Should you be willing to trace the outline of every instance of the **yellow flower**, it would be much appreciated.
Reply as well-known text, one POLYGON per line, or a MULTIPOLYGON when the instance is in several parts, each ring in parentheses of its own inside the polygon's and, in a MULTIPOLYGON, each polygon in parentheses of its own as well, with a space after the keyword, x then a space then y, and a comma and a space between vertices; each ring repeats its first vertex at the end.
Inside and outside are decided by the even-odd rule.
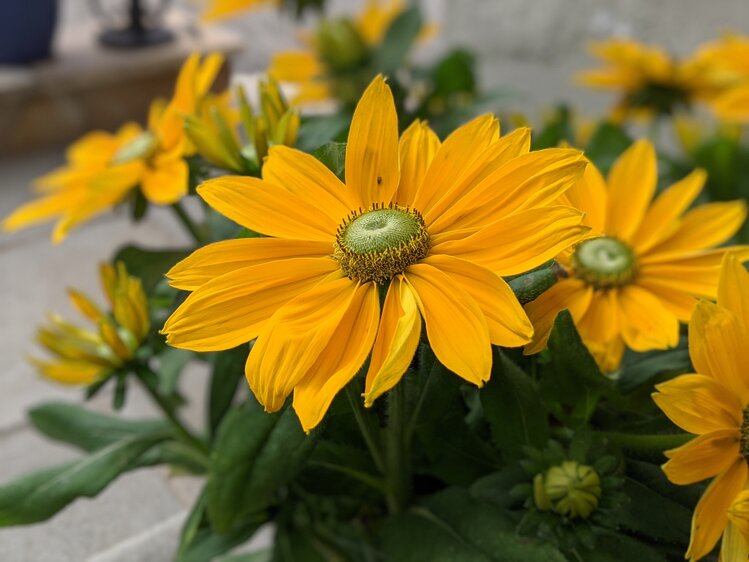
POLYGON ((585 223, 591 227, 593 237, 577 245, 572 252, 557 257, 570 274, 525 307, 536 331, 533 342, 524 350, 527 355, 544 349, 555 318, 562 309, 568 309, 584 342, 604 372, 616 370, 619 366, 625 345, 638 352, 673 347, 678 343, 679 321, 688 321, 696 303, 696 297, 715 298, 720 260, 728 248, 714 248, 733 236, 743 223, 747 212, 745 203, 739 201, 706 204, 687 211, 703 187, 706 177, 705 171, 697 170, 667 189, 653 201, 657 180, 657 163, 655 151, 648 140, 639 140, 623 153, 613 166, 606 182, 592 163, 587 167, 583 180, 566 193, 569 204, 586 212, 585 223))
POLYGON ((642 44, 632 40, 615 39, 592 44, 591 52, 605 64, 603 68, 585 72, 580 75, 581 82, 589 87, 615 90, 621 95, 620 99, 613 111, 613 119, 620 120, 632 115, 647 117, 663 114, 672 114, 677 107, 687 107, 693 102, 703 98, 714 90, 715 85, 706 71, 703 61, 693 60, 677 61, 660 48, 642 44))
POLYGON ((698 436, 681 447, 665 452, 669 460, 663 468, 670 481, 680 485, 687 485, 714 477, 696 506, 692 522, 691 539, 686 558, 697 560, 708 554, 714 547, 730 520, 724 541, 723 562, 746 561, 746 555, 742 558, 727 557, 728 552, 736 550, 742 541, 731 527, 735 525, 741 533, 747 532, 746 507, 741 501, 745 496, 737 497, 749 483, 749 382, 746 375, 746 367, 749 363, 749 311, 747 297, 749 293, 749 274, 735 256, 728 254, 723 261, 717 293, 717 304, 705 301, 698 304, 689 324, 689 346, 691 359, 697 374, 682 375, 657 386, 653 398, 664 413, 678 426, 698 436), (731 545, 726 549, 726 539, 731 545))
POLYGON ((207 21, 215 21, 232 17, 243 11, 250 10, 266 5, 280 5, 281 0, 206 0, 206 5, 202 14, 202 18, 207 21))
POLYGON ((225 177, 205 182, 197 191, 211 207, 247 228, 269 237, 222 241, 199 249, 168 272, 172 286, 192 292, 163 327, 170 345, 198 351, 219 351, 256 339, 245 368, 249 385, 268 412, 278 410, 293 390, 293 405, 306 431, 318 425, 335 395, 351 380, 372 351, 364 395, 366 406, 397 383, 414 357, 424 318, 427 336, 438 359, 461 378, 480 386, 490 377, 491 345, 520 346, 531 340, 532 326, 502 275, 516 275, 541 264, 585 235, 579 210, 551 204, 580 176, 586 164, 579 151, 559 148, 529 153, 530 131, 523 128, 499 139, 499 122, 491 115, 481 116, 456 130, 443 142, 422 122, 413 123, 399 140, 397 117, 391 91, 380 75, 369 86, 354 113, 346 150, 345 185, 314 156, 283 146, 271 147, 261 178, 225 177), (381 311, 379 290, 388 288, 381 311))
POLYGON ((112 312, 106 313, 84 295, 74 290, 69 290, 69 298, 74 307, 88 320, 97 326, 95 330, 79 327, 64 320, 56 315, 51 316, 51 325, 38 329, 37 342, 55 357, 50 360, 31 359, 42 375, 58 382, 69 384, 92 384, 131 360, 147 335, 150 327, 148 304, 139 279, 129 276, 123 265, 118 263, 117 269, 109 264, 101 264, 100 273, 103 288, 112 312))
POLYGON ((216 54, 208 56, 201 65, 199 54, 193 54, 185 63, 180 71, 172 100, 168 103, 158 100, 152 103, 147 131, 133 123, 128 123, 114 135, 104 132, 89 133, 70 147, 67 156, 67 165, 38 180, 37 184, 43 187, 43 197, 22 206, 3 221, 3 230, 14 231, 36 223, 58 218, 52 237, 54 243, 60 243, 73 228, 123 201, 128 194, 138 186, 149 201, 156 204, 172 204, 187 194, 188 186, 188 167, 183 157, 194 152, 194 148, 185 135, 183 123, 187 115, 198 112, 223 62, 223 56, 216 54))
MULTIPOLYGON (((355 20, 345 18, 322 21, 313 37, 302 37, 307 46, 306 50, 281 52, 274 56, 268 69, 268 74, 276 80, 295 84, 299 89, 292 100, 293 104, 305 104, 328 100, 334 97, 335 80, 332 78, 335 74, 356 68, 367 56, 367 51, 380 43, 390 25, 406 8, 405 0, 368 0, 365 8, 355 20)), ((424 37, 434 29, 429 26, 424 26, 424 37)))
POLYGON ((715 96, 710 101, 710 105, 714 112, 720 119, 743 122, 749 121, 749 37, 731 35, 701 47, 695 57, 710 70, 712 80, 719 86, 715 96))

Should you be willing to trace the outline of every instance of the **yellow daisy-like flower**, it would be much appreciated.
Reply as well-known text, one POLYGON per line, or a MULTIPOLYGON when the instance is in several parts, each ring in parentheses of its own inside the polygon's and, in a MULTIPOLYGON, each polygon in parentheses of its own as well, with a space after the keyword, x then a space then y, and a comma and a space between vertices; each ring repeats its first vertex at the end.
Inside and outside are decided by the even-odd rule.
POLYGON ((596 43, 591 46, 591 52, 605 64, 603 68, 584 72, 579 77, 581 82, 589 87, 615 90, 622 96, 612 111, 614 119, 621 120, 631 115, 646 117, 673 113, 676 108, 689 106, 694 101, 702 99, 713 91, 715 85, 706 71, 704 61, 693 60, 677 61, 660 48, 642 44, 632 40, 615 39, 596 43))
POLYGON ((223 63, 223 57, 218 54, 209 55, 201 64, 200 55, 196 53, 189 57, 180 71, 172 100, 168 103, 158 100, 152 103, 147 130, 134 123, 128 123, 114 135, 104 132, 89 133, 70 147, 67 156, 67 165, 38 180, 43 190, 42 198, 23 205, 2 222, 5 231, 14 231, 41 222, 58 218, 52 237, 54 243, 60 243, 73 228, 116 205, 138 186, 149 201, 156 204, 171 204, 182 198, 188 191, 188 167, 183 157, 194 153, 194 147, 185 134, 183 125, 185 117, 198 112, 223 63))
POLYGON ((580 211, 552 203, 579 178, 586 164, 579 151, 557 148, 530 153, 530 130, 520 129, 500 139, 497 119, 485 114, 454 131, 443 143, 422 121, 412 124, 399 140, 397 117, 391 91, 380 75, 368 87, 354 113, 346 150, 345 185, 315 157, 288 147, 273 146, 263 168, 263 178, 225 177, 205 182, 197 191, 211 207, 247 228, 270 237, 222 241, 199 249, 168 272, 172 286, 193 292, 164 324, 169 345, 199 351, 219 351, 256 339, 245 368, 249 385, 268 412, 278 410, 293 390, 293 406, 306 431, 318 425, 335 395, 351 380, 372 351, 364 396, 366 406, 397 383, 411 362, 419 340, 423 317, 429 341, 439 361, 459 376, 480 387, 491 375, 491 345, 520 346, 529 341, 534 329, 502 275, 516 275, 540 265, 586 235, 580 211), (388 290, 381 309, 379 289, 388 290))
POLYGON ((710 101, 710 105, 716 115, 722 120, 744 122, 749 121, 749 37, 731 35, 717 41, 707 44, 700 48, 695 57, 710 69, 712 80, 721 87, 710 101))
POLYGON ((51 325, 38 329, 37 342, 56 357, 51 360, 31 359, 32 363, 37 367, 43 376, 65 384, 92 384, 132 359, 151 328, 147 299, 139 279, 129 276, 123 265, 118 263, 117 269, 110 264, 103 264, 100 269, 102 285, 112 312, 106 313, 84 295, 74 290, 69 290, 69 298, 74 307, 87 319, 96 325, 96 330, 78 327, 55 315, 51 316, 51 325))
POLYGON ((541 351, 545 346, 555 318, 562 309, 568 309, 584 342, 604 372, 616 370, 620 364, 625 345, 636 352, 673 347, 678 343, 679 321, 688 321, 695 306, 697 297, 715 298, 721 256, 731 248, 714 248, 733 236, 744 222, 747 213, 746 204, 742 201, 711 203, 687 210, 702 190, 706 177, 705 171, 697 170, 664 191, 653 202, 657 181, 657 158, 653 147, 648 140, 639 140, 623 153, 614 164, 606 181, 592 164, 587 167, 583 181, 568 191, 566 197, 571 205, 585 212, 585 223, 592 228, 592 238, 577 245, 572 252, 556 257, 570 274, 525 307, 536 329, 533 341, 524 351, 527 355, 541 351))
POLYGON ((657 386, 653 398, 659 407, 677 426, 698 436, 684 445, 665 453, 669 460, 663 467, 668 479, 675 484, 686 485, 714 477, 695 508, 692 523, 691 538, 686 558, 697 561, 711 552, 727 525, 721 562, 744 562, 746 558, 730 556, 731 551, 735 555, 745 541, 735 533, 734 524, 741 533, 747 533, 747 518, 746 495, 740 495, 749 483, 749 381, 745 373, 749 360, 749 274, 735 256, 728 254, 723 261, 717 293, 717 304, 705 301, 698 304, 689 324, 689 346, 692 363, 697 373, 680 376, 657 386))
POLYGON ((299 88, 292 100, 293 104, 305 104, 329 100, 334 97, 334 76, 336 72, 341 72, 355 67, 366 58, 368 49, 380 43, 386 31, 394 19, 406 9, 406 3, 402 0, 368 0, 364 9, 354 21, 346 18, 321 22, 315 34, 309 37, 301 37, 307 45, 306 50, 281 52, 274 56, 268 69, 269 75, 279 81, 294 84, 299 88))

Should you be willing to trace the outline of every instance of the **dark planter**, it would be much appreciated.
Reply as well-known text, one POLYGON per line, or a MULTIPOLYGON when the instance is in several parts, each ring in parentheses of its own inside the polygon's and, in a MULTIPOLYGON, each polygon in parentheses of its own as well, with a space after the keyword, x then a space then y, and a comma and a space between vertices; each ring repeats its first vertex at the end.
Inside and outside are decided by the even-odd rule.
POLYGON ((44 59, 49 58, 57 14, 57 0, 0 0, 0 64, 25 64, 44 59))

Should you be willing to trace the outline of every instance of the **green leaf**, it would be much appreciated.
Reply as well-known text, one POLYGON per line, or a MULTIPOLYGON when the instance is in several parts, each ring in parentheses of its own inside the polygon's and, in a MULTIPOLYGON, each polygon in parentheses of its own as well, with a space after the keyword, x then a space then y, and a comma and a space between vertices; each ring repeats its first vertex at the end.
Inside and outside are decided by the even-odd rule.
POLYGON ((57 467, 46 469, 25 475, 0 487, 0 526, 22 525, 44 521, 55 514, 79 497, 94 497, 123 472, 133 467, 140 456, 167 437, 159 433, 126 438, 101 449, 86 457, 57 467))
POLYGON ((432 496, 421 506, 414 508, 408 513, 392 516, 385 521, 380 537, 384 559, 402 562, 512 562, 566 562, 565 557, 553 547, 516 534, 514 521, 498 507, 471 498, 464 489, 450 488, 432 496))
POLYGON ((170 347, 166 347, 158 356, 159 366, 157 370, 158 374, 158 386, 163 395, 172 396, 178 393, 178 385, 180 376, 184 368, 187 364, 194 356, 192 351, 170 347))
POLYGON ((268 414, 248 406, 230 411, 219 428, 214 448, 207 486, 207 510, 212 525, 218 533, 226 533, 241 516, 265 510, 273 499, 277 489, 288 482, 295 474, 314 447, 315 437, 305 435, 293 410, 289 408, 275 414, 268 414))
POLYGON ((270 549, 263 549, 263 550, 251 553, 231 555, 219 559, 218 562, 272 562, 273 556, 273 551, 270 549))
POLYGON ((30 421, 38 431, 55 440, 73 445, 85 451, 90 452, 100 449, 123 439, 169 431, 169 425, 164 420, 131 420, 91 411, 77 405, 66 403, 51 402, 33 408, 29 413, 30 421))
POLYGON ((688 349, 673 349, 645 355, 635 362, 625 366, 621 369, 617 382, 617 386, 621 392, 626 393, 633 391, 639 386, 647 383, 663 373, 678 374, 690 372, 691 364, 688 349))
POLYGON ((345 138, 339 138, 349 125, 350 120, 350 116, 342 114, 334 114, 336 115, 307 117, 303 119, 299 131, 297 142, 297 148, 306 152, 310 152, 328 142, 339 140, 345 140, 345 138))
POLYGON ((420 32, 422 27, 422 18, 418 6, 412 6, 399 14, 393 21, 386 32, 384 37, 373 56, 374 69, 386 75, 393 75, 401 65, 420 32))
POLYGON ((626 561, 649 562, 667 562, 667 558, 656 550, 636 539, 615 532, 602 529, 596 543, 595 550, 584 552, 582 558, 585 562, 617 562, 626 561))
POLYGON ((164 250, 156 250, 144 249, 134 245, 129 245, 118 250, 113 259, 113 263, 123 262, 129 273, 141 279, 145 291, 150 294, 158 283, 163 280, 167 271, 178 262, 188 256, 191 251, 186 249, 164 250))
POLYGON ((586 156, 597 165, 598 168, 604 173, 608 172, 611 166, 621 153, 628 148, 632 140, 620 125, 615 124, 608 122, 602 122, 594 132, 585 149, 586 156))
POLYGON ((208 404, 208 414, 211 433, 214 433, 230 408, 240 382, 244 380, 245 366, 248 354, 248 345, 241 345, 233 349, 218 353, 214 358, 210 384, 208 404))
POLYGON ((595 361, 583 343, 578 334, 571 316, 566 309, 558 314, 548 341, 550 359, 548 364, 543 366, 543 375, 540 388, 548 404, 564 405, 572 408, 556 408, 553 414, 569 423, 573 429, 581 428, 593 414, 600 397, 612 395, 613 383, 601 373, 595 361))
POLYGON ((320 161, 338 177, 341 181, 345 181, 344 175, 345 173, 345 165, 346 143, 332 142, 327 142, 311 154, 320 161))
POLYGON ((529 446, 539 448, 544 446, 549 437, 547 412, 541 400, 536 383, 499 350, 495 347, 491 378, 480 392, 481 401, 486 418, 490 425, 494 442, 506 459, 519 459, 522 455, 522 448, 529 446))

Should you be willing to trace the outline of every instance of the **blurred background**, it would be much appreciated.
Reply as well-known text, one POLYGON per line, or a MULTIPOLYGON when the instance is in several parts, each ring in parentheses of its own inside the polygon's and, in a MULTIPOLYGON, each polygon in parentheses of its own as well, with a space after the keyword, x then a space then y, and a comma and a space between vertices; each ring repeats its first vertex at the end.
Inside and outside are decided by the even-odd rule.
MULTIPOLYGON (((180 65, 191 51, 221 51, 230 62, 221 80, 251 79, 266 70, 274 53, 299 46, 299 30, 313 27, 317 14, 306 12, 300 20, 272 6, 261 6, 220 24, 201 23, 199 1, 142 0, 148 24, 161 30, 152 41, 171 40, 140 49, 108 48, 98 39, 105 30, 120 27, 128 18, 128 0, 0 0, 0 213, 3 217, 33 197, 29 187, 33 179, 64 163, 65 145, 91 129, 113 129, 127 120, 145 121, 149 101, 158 96, 169 97, 180 65), (44 41, 52 34, 50 58, 44 58, 44 41), (8 64, 39 57, 44 60, 8 64)), ((594 64, 585 48, 591 40, 620 36, 656 43, 678 56, 726 32, 749 33, 749 3, 745 0, 534 0, 422 0, 423 17, 439 31, 415 50, 414 59, 429 65, 455 48, 464 48, 482 89, 502 93, 487 109, 507 115, 523 112, 531 122, 538 122, 557 103, 567 103, 587 117, 600 118, 614 97, 575 85, 573 74, 594 64)), ((51 309, 68 316, 65 289, 70 286, 97 295, 97 262, 110 258, 113 248, 130 241, 156 247, 177 247, 188 242, 167 210, 155 208, 141 224, 133 225, 123 209, 73 233, 59 248, 50 245, 48 224, 0 238, 0 482, 27 471, 71 458, 75 452, 45 440, 28 428, 24 412, 34 404, 50 399, 80 400, 80 392, 43 382, 26 359, 33 348, 34 329, 51 309)), ((173 478, 158 469, 143 469, 124 476, 95 500, 77 502, 61 516, 41 525, 0 530, 0 559, 11 562, 38 561, 144 562, 170 559, 179 530, 198 489, 189 478, 173 478)), ((187 370, 185 391, 192 400, 187 417, 197 421, 203 414, 204 372, 197 366, 187 370)), ((365 2, 355 0, 329 0, 326 14, 357 14, 365 2)), ((152 411, 145 397, 132 396, 124 414, 140 416, 152 411)), ((110 397, 95 398, 94 405, 107 410, 110 397)), ((108 36, 110 42, 128 40, 116 34, 108 36)))

